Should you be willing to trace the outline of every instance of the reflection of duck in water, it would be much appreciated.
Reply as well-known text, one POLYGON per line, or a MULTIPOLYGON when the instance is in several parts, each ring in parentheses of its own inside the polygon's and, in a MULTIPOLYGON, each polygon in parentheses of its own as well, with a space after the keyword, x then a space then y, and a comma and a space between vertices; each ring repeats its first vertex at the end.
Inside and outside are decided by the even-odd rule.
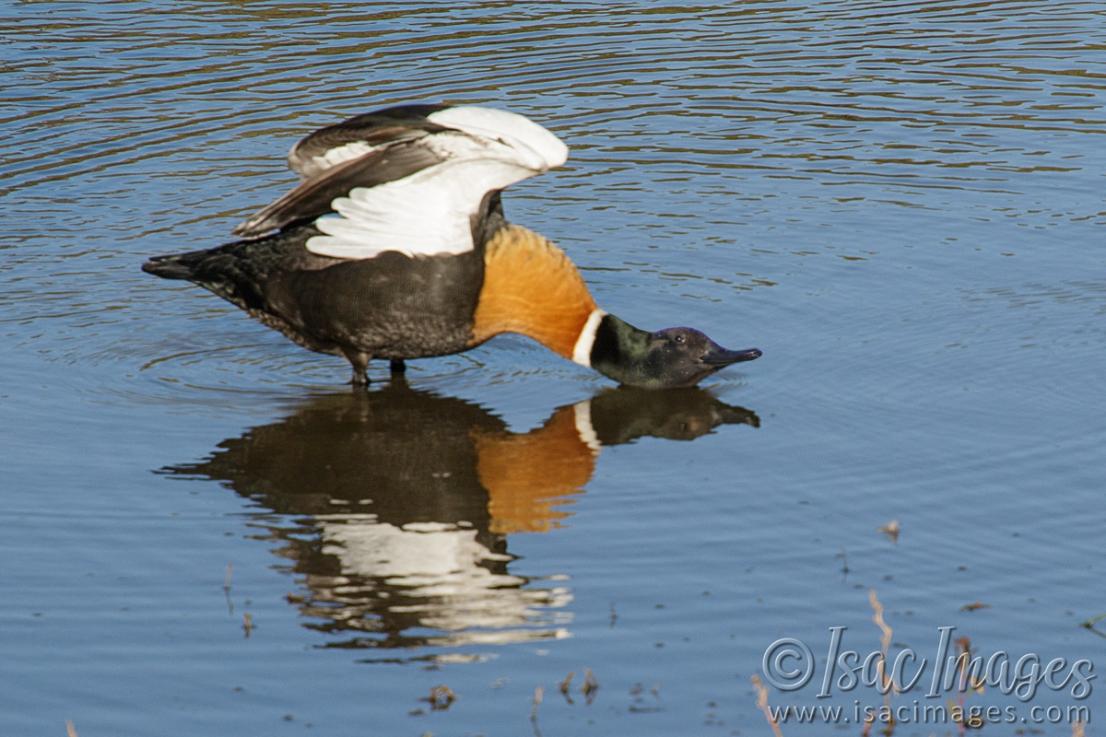
POLYGON ((648 436, 690 440, 722 424, 759 424, 754 412, 726 405, 699 388, 658 392, 630 389, 608 390, 589 400, 557 409, 543 425, 526 433, 512 433, 501 419, 470 402, 411 389, 400 380, 376 391, 318 396, 308 401, 291 416, 223 442, 207 461, 167 469, 170 473, 216 479, 274 512, 296 517, 299 524, 270 528, 311 593, 301 605, 303 613, 318 620, 311 627, 333 633, 365 633, 343 646, 386 647, 514 641, 564 636, 564 618, 551 611, 566 606, 571 594, 564 585, 536 583, 508 572, 507 534, 550 530, 569 514, 564 508, 591 478, 599 448, 648 436))

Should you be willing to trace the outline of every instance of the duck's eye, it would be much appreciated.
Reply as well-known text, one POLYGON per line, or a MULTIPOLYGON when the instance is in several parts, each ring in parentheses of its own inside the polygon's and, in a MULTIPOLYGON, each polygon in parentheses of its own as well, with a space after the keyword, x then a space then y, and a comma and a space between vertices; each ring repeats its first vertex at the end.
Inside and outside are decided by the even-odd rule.
POLYGON ((678 344, 683 344, 686 342, 686 338, 683 334, 679 334, 674 337, 674 341, 678 344))

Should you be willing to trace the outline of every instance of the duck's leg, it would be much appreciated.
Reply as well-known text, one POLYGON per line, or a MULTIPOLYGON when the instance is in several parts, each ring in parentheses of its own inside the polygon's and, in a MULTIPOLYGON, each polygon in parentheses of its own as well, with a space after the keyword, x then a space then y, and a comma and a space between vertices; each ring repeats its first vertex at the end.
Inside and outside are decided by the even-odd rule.
POLYGON ((392 359, 390 362, 390 369, 392 374, 401 374, 405 373, 407 368, 404 359, 392 359))
POLYGON ((368 354, 362 352, 350 351, 343 351, 345 355, 350 362, 352 367, 352 378, 350 382, 353 386, 368 386, 370 381, 367 375, 367 370, 370 358, 368 354))

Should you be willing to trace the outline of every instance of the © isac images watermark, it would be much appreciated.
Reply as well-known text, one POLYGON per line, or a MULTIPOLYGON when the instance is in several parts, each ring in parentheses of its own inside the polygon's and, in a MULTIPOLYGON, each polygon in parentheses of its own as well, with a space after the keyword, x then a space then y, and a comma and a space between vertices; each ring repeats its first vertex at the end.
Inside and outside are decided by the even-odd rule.
MULTIPOLYGON (((1034 652, 1016 657, 1001 649, 987 656, 952 652, 954 626, 938 626, 938 640, 933 658, 921 655, 911 648, 904 648, 891 655, 877 650, 864 654, 843 647, 846 626, 828 627, 830 637, 823 670, 818 681, 817 698, 829 698, 834 691, 849 692, 861 686, 877 689, 881 693, 910 691, 924 686, 926 698, 937 698, 954 691, 965 691, 981 683, 1028 703, 1042 686, 1054 691, 1068 690, 1072 698, 1082 701, 1092 695, 1095 675, 1093 662, 1088 659, 1068 660, 1059 656, 1046 661, 1034 652)), ((796 638, 780 638, 768 646, 762 658, 762 669, 766 681, 780 691, 795 691, 810 685, 816 674, 817 662, 810 646, 796 638)))
MULTIPOLYGON (((789 637, 781 638, 767 646, 760 665, 766 683, 780 691, 793 692, 810 687, 818 700, 862 689, 872 689, 884 696, 912 692, 927 699, 939 699, 987 687, 1024 703, 1030 702, 1043 689, 1063 694, 1081 704, 1067 707, 1032 707, 1026 716, 1018 714, 1016 707, 981 707, 995 712, 987 721, 1028 722, 1090 721, 1090 709, 1085 703, 1094 691, 1094 663, 1088 659, 1045 658, 1031 652, 1018 655, 1002 650, 980 655, 956 646, 953 626, 938 626, 934 650, 923 654, 913 649, 858 651, 845 646, 847 626, 828 627, 829 638, 824 657, 820 660, 803 640, 789 637)), ((944 721, 933 708, 915 698, 908 704, 896 705, 897 721, 930 721, 933 717, 944 721)), ((872 708, 863 706, 858 698, 854 703, 857 718, 873 718, 872 708)), ((843 712, 835 718, 823 713, 821 721, 852 721, 843 712)), ((799 719, 812 722, 815 712, 822 714, 824 707, 809 707, 811 719, 799 719)), ((797 718, 806 713, 802 707, 792 707, 797 718)), ((884 709, 892 709, 890 702, 885 702, 884 709)))

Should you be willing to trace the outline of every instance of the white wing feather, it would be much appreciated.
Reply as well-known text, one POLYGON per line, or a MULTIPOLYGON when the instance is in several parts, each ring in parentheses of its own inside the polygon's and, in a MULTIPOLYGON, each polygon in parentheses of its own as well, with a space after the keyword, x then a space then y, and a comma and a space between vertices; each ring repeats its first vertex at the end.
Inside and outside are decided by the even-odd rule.
POLYGON ((520 115, 485 108, 457 107, 431 114, 428 119, 466 134, 436 134, 423 139, 444 161, 410 176, 370 188, 356 188, 331 203, 336 213, 319 218, 315 226, 324 234, 308 239, 306 249, 319 255, 348 259, 368 259, 390 250, 413 256, 459 254, 473 249, 471 221, 486 194, 564 163, 568 148, 548 131, 520 115))
POLYGON ((496 109, 467 106, 446 108, 427 117, 430 121, 486 139, 503 142, 515 150, 520 164, 534 169, 536 173, 564 164, 567 158, 568 147, 548 130, 521 115, 496 109))

